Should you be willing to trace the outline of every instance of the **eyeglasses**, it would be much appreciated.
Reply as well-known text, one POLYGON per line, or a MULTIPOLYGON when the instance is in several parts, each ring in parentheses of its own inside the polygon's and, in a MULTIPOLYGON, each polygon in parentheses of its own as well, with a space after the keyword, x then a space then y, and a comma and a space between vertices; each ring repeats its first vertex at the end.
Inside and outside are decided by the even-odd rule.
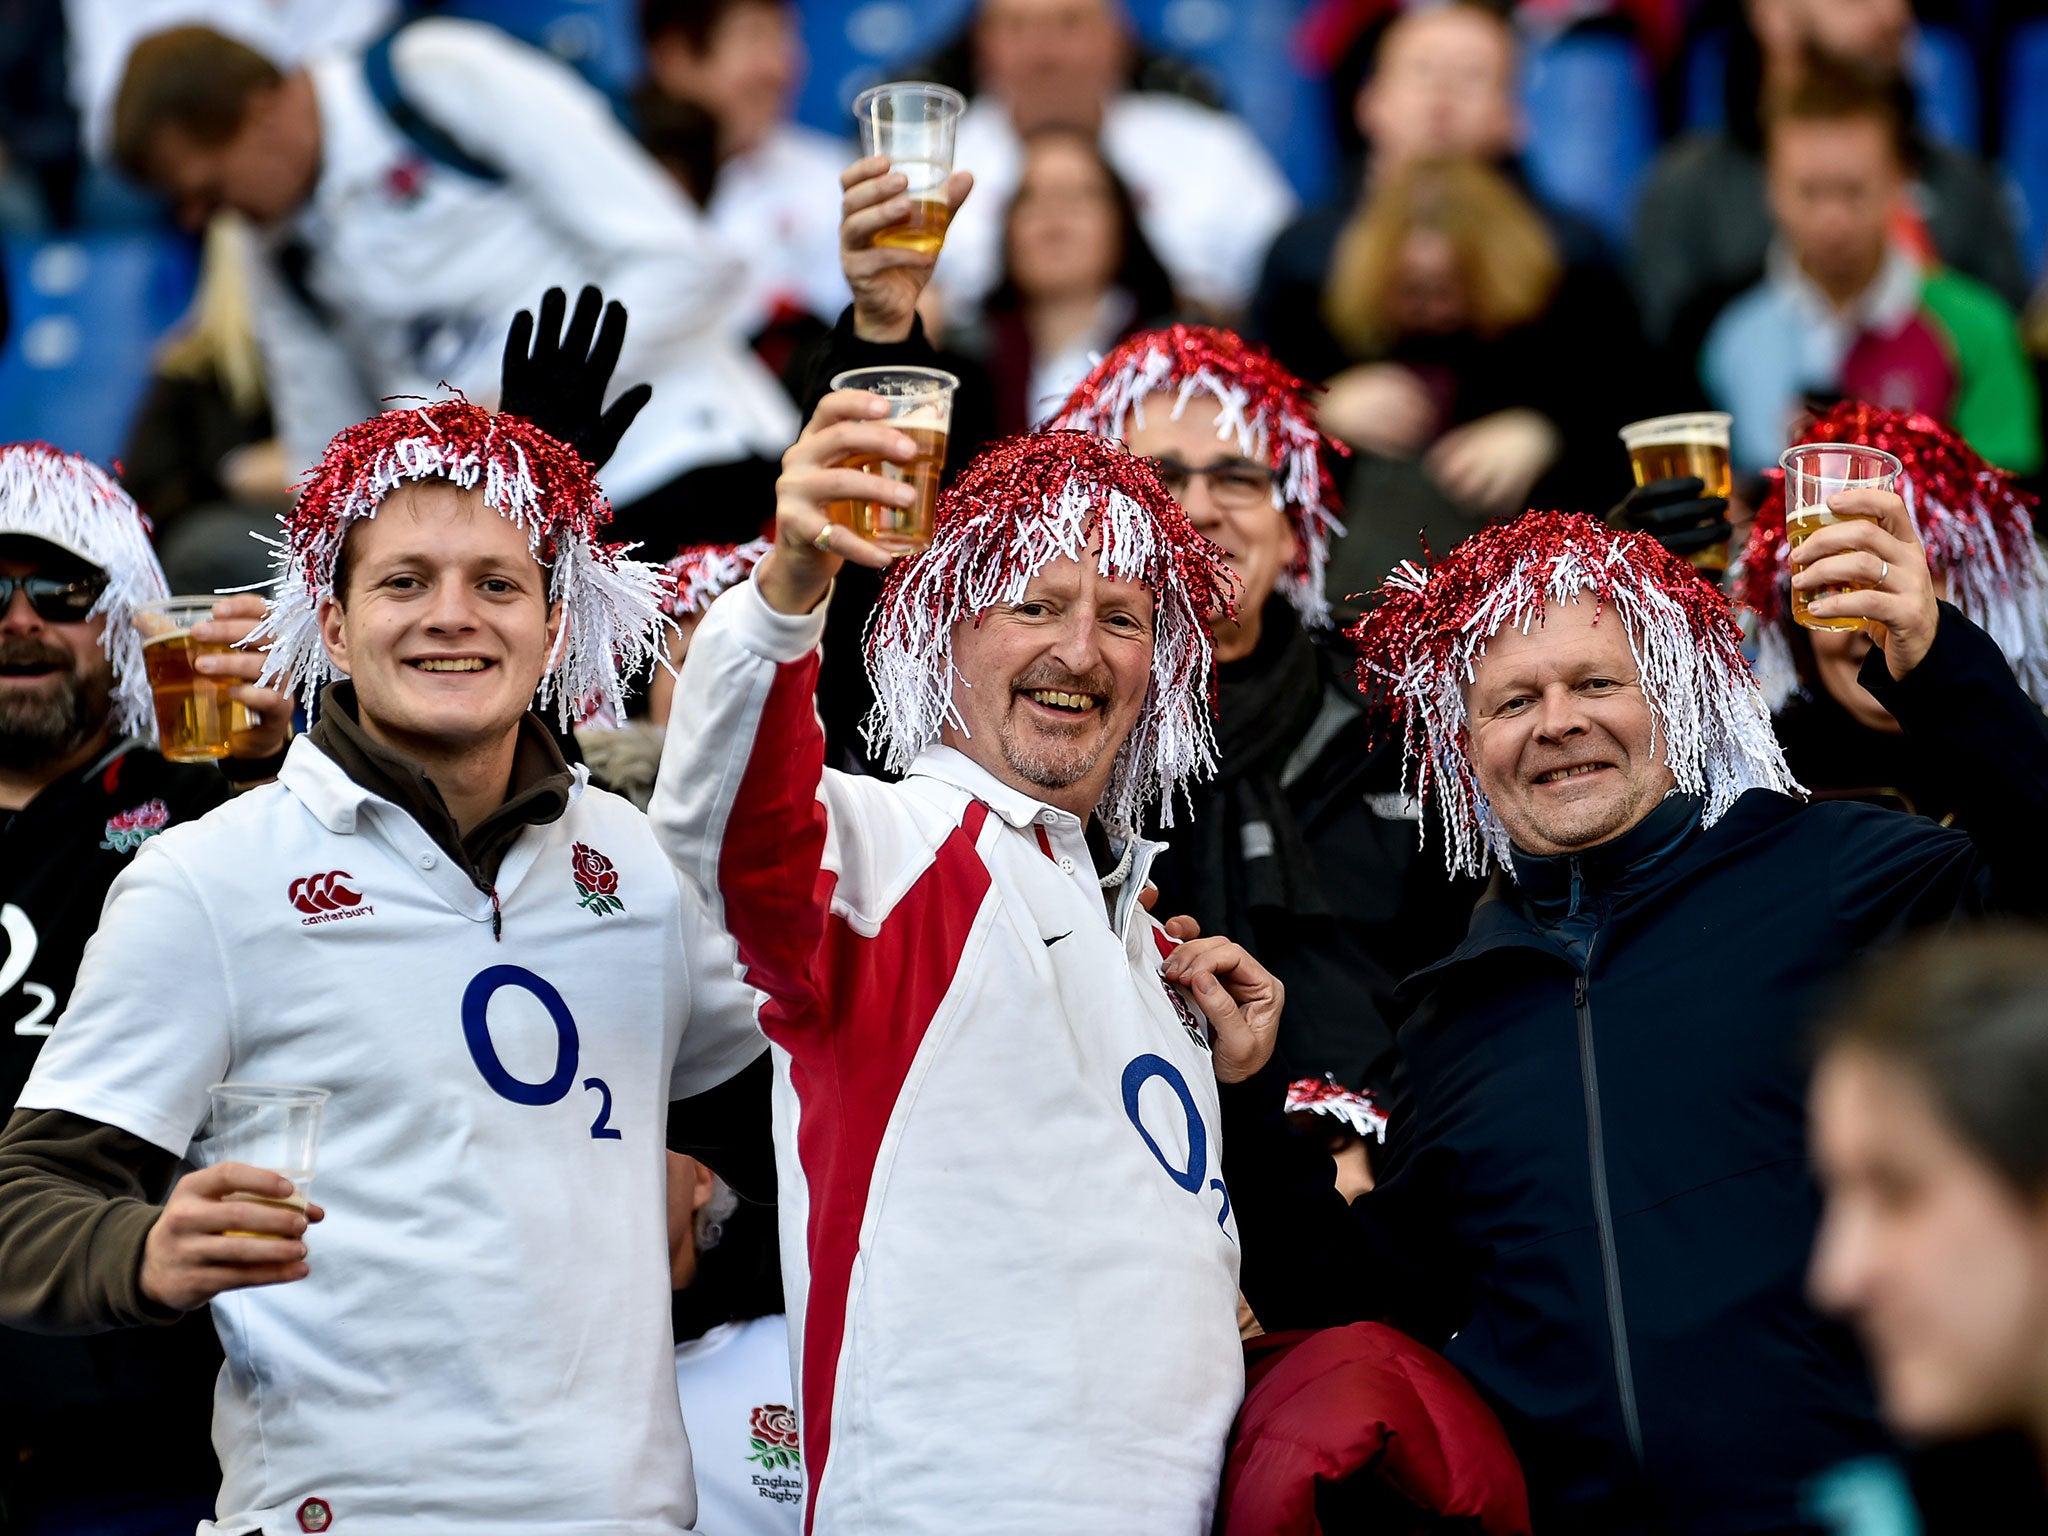
POLYGON ((33 611, 47 623, 75 623, 84 621, 106 588, 106 581, 91 578, 70 581, 48 576, 0 577, 0 619, 10 609, 17 590, 26 596, 33 611))
POLYGON ((1173 459, 1149 458, 1149 463, 1166 491, 1178 502, 1185 502, 1187 490, 1196 479, 1207 479, 1211 499, 1220 510, 1241 511, 1262 504, 1271 504, 1277 478, 1272 470, 1246 461, 1231 461, 1203 468, 1192 467, 1173 459))

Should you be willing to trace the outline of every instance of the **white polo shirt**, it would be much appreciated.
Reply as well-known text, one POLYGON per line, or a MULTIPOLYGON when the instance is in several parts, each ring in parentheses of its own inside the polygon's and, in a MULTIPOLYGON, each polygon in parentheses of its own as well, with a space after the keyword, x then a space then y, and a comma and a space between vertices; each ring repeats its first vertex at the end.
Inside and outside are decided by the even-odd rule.
POLYGON ((67 1009, 19 1103, 87 1116, 183 1156, 203 1127, 209 1085, 228 1078, 329 1088, 312 1194, 328 1217, 308 1233, 309 1278, 221 1295, 211 1307, 228 1358, 216 1391, 214 1437, 224 1470, 215 1532, 669 1533, 690 1527, 696 1507, 673 1371, 665 1213, 665 1127, 668 1099, 713 1087, 761 1053, 750 993, 731 977, 730 947, 680 885, 641 812, 578 778, 564 816, 521 833, 497 874, 503 937, 494 937, 492 901, 400 808, 369 793, 304 737, 293 745, 279 781, 150 840, 115 884, 67 1009))

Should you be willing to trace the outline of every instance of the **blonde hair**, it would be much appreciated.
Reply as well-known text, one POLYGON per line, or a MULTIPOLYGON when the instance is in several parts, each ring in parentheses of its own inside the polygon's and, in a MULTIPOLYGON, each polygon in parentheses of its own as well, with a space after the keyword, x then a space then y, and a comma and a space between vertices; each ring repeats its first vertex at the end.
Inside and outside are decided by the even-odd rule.
POLYGON ((1405 166, 1370 197, 1340 235, 1324 294, 1324 318, 1337 338, 1354 356, 1369 357, 1384 351, 1396 338, 1389 316, 1404 245, 1414 232, 1436 232, 1451 241, 1469 298, 1474 327, 1482 336, 1494 337, 1535 319, 1551 299, 1564 272, 1560 255, 1540 215, 1501 173, 1474 159, 1431 159, 1405 166))
POLYGON ((157 359, 157 371, 164 376, 217 384, 238 412, 251 413, 261 408, 266 398, 264 372, 254 333, 246 267, 252 256, 248 227, 237 215, 222 213, 209 223, 203 246, 199 284, 185 323, 164 345, 157 359))

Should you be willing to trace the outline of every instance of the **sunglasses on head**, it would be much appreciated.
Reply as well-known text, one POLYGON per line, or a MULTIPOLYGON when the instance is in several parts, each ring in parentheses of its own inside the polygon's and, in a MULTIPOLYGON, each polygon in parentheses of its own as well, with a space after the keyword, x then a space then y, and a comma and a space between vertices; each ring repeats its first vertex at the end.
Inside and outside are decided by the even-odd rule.
POLYGON ((49 623, 73 623, 85 620, 106 588, 106 581, 98 578, 69 579, 47 576, 33 575, 22 577, 0 576, 0 618, 11 608, 16 591, 23 594, 38 617, 49 623))

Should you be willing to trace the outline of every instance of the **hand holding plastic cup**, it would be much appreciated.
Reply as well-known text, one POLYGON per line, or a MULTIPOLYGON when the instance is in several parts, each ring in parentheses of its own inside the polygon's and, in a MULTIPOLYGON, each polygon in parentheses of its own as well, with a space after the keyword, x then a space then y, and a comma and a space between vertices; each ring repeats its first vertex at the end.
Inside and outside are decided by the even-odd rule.
MULTIPOLYGON (((1840 443, 1809 443, 1789 447, 1779 460, 1785 475, 1784 488, 1787 532, 1790 548, 1796 549, 1822 528, 1854 518, 1875 521, 1866 514, 1836 512, 1830 505, 1831 498, 1844 491, 1876 490, 1893 491, 1903 468, 1900 460, 1890 453, 1863 445, 1840 443)), ((1792 616, 1799 625, 1815 630, 1852 631, 1867 627, 1862 618, 1815 618, 1807 606, 1815 598, 1868 589, 1868 582, 1828 586, 1809 591, 1792 590, 1792 616)))
MULTIPOLYGON (((308 1204, 324 1107, 330 1090, 313 1087, 228 1081, 209 1087, 210 1113, 198 1150, 205 1164, 237 1162, 277 1173, 291 1181, 294 1193, 278 1201, 240 1191, 226 1198, 290 1207, 304 1213, 308 1204)), ((262 1237, 276 1234, 229 1231, 228 1236, 262 1237)))
POLYGON ((921 552, 931 540, 940 473, 945 461, 953 396, 959 382, 954 375, 932 368, 903 366, 849 370, 832 378, 831 388, 868 391, 882 397, 890 407, 882 422, 905 433, 917 447, 911 460, 902 464, 875 454, 861 453, 848 461, 847 466, 915 486, 916 500, 908 507, 849 501, 831 503, 827 515, 886 552, 899 555, 921 552))
POLYGON ((873 244, 936 254, 941 248, 952 216, 945 189, 952 173, 957 126, 966 104, 962 94, 945 86, 923 82, 892 82, 868 88, 856 97, 852 108, 859 125, 864 156, 882 155, 889 158, 892 170, 905 175, 913 208, 907 221, 876 233, 873 244))
POLYGON ((248 710, 230 699, 237 678, 199 672, 194 663, 202 653, 231 651, 230 646, 194 640, 193 626, 211 618, 216 599, 211 596, 182 596, 147 601, 137 606, 135 623, 142 636, 145 668, 154 699, 162 756, 175 762, 205 762, 230 756, 232 733, 254 729, 255 723, 248 710))

